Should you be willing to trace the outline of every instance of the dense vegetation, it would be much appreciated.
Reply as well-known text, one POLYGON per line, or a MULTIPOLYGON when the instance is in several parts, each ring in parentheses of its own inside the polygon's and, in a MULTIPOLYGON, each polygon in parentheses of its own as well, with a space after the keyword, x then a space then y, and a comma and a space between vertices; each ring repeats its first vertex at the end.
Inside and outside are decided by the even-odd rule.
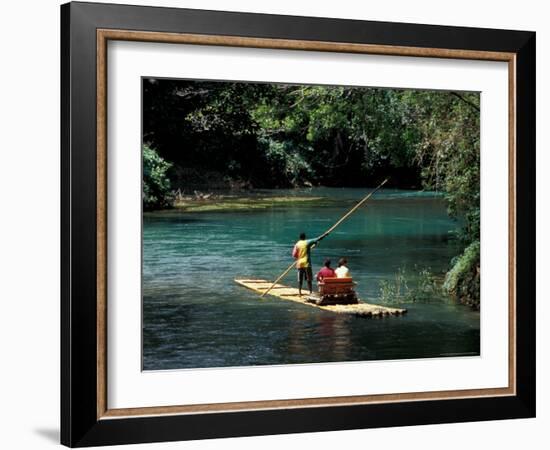
POLYGON ((148 210, 152 209, 169 207, 171 203, 170 181, 167 174, 172 165, 159 156, 157 152, 149 147, 146 143, 142 148, 143 193, 143 201, 144 209, 148 210))
POLYGON ((374 185, 389 175, 393 187, 436 190, 446 194, 449 215, 464 221, 459 237, 466 252, 456 258, 445 282, 448 291, 469 304, 479 307, 479 94, 469 93, 321 86, 287 85, 145 79, 143 85, 144 177, 144 209, 163 208, 170 204, 171 191, 261 188, 275 188, 316 185, 357 187, 374 185))

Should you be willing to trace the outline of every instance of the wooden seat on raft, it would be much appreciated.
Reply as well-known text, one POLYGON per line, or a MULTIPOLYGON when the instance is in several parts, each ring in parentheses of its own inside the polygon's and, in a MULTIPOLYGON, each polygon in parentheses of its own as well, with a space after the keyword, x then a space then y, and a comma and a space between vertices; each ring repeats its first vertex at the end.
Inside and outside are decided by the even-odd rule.
POLYGON ((356 284, 350 276, 346 278, 325 278, 318 283, 319 289, 319 293, 321 296, 328 295, 343 295, 350 294, 354 292, 354 287, 356 284))
POLYGON ((318 305, 341 305, 358 304, 358 299, 354 289, 356 283, 350 278, 325 278, 318 282, 319 292, 311 295, 308 297, 308 301, 316 303, 318 305))

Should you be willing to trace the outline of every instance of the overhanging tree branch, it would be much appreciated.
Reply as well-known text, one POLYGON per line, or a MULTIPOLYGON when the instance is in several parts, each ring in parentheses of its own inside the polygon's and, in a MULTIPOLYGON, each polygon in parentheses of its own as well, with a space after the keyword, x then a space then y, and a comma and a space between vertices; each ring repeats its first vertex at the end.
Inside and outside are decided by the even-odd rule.
POLYGON ((458 98, 467 104, 474 109, 479 112, 480 110, 479 106, 468 100, 459 94, 455 92, 451 92, 451 94, 458 98))

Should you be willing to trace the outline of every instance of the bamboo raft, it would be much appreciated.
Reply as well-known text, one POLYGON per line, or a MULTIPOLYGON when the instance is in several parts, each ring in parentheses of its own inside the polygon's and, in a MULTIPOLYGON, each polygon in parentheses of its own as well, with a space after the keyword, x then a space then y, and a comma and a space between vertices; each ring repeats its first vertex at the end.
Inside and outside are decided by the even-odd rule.
POLYGON ((262 294, 271 287, 269 291, 269 295, 282 299, 321 309, 339 314, 347 314, 364 317, 372 317, 399 316, 406 313, 407 309, 394 308, 360 302, 352 304, 319 305, 308 295, 304 295, 300 296, 297 288, 286 286, 278 283, 274 284, 270 281, 259 279, 234 279, 236 283, 259 294, 262 294))

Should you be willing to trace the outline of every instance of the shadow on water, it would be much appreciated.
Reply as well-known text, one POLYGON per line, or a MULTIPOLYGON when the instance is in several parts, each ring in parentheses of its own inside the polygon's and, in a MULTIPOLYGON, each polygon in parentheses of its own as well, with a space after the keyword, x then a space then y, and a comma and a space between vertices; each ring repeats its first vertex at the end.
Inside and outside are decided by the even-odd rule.
POLYGON ((208 218, 195 217, 187 216, 183 213, 173 210, 175 211, 169 211, 157 213, 144 213, 143 218, 143 222, 149 224, 161 223, 180 224, 192 224, 206 220, 208 218))

